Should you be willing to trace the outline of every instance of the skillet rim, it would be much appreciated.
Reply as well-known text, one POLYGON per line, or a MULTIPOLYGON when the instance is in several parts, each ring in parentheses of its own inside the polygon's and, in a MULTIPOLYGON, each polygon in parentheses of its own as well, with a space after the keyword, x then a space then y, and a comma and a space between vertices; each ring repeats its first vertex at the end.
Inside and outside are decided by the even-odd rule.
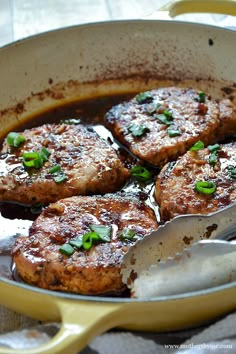
POLYGON ((199 297, 213 294, 215 293, 233 288, 236 288, 236 281, 235 281, 206 289, 172 295, 164 296, 160 296, 144 298, 127 298, 107 296, 102 296, 86 295, 70 293, 55 291, 36 287, 28 284, 22 283, 12 280, 6 278, 0 277, 0 283, 5 283, 14 287, 18 288, 18 287, 28 291, 29 292, 35 292, 39 294, 46 295, 60 299, 78 301, 96 302, 109 303, 138 303, 171 301, 176 300, 183 300, 187 298, 199 297))
POLYGON ((79 24, 70 25, 56 28, 37 33, 18 39, 12 41, 1 46, 0 47, 0 51, 5 50, 12 46, 22 44, 23 42, 32 41, 39 38, 46 36, 55 34, 57 32, 72 31, 78 28, 83 28, 101 26, 114 26, 118 24, 129 24, 129 23, 133 24, 140 23, 144 24, 149 23, 166 24, 176 26, 202 27, 208 29, 212 29, 217 31, 224 32, 236 33, 236 27, 221 27, 216 25, 210 24, 200 23, 192 21, 188 21, 176 20, 152 19, 138 18, 132 19, 115 19, 110 21, 108 20, 91 22, 79 24))

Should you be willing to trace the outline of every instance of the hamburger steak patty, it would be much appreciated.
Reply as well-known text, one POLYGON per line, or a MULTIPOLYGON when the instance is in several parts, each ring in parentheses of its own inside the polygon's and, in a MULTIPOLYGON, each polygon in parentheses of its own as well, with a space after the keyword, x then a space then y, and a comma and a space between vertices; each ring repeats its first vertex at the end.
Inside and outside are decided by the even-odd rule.
POLYGON ((213 212, 235 201, 236 201, 236 142, 223 145, 215 145, 196 151, 189 151, 183 156, 178 159, 176 163, 172 162, 168 163, 161 171, 157 179, 155 189, 155 197, 160 209, 161 218, 165 221, 182 214, 205 214, 213 212), (205 189, 201 190, 204 186, 201 182, 209 182, 205 189))
POLYGON ((179 155, 183 155, 194 143, 201 139, 206 144, 213 143, 236 131, 236 114, 234 104, 229 100, 225 100, 220 103, 204 93, 191 89, 170 87, 156 89, 136 95, 133 99, 113 107, 105 116, 105 124, 112 132, 115 137, 123 144, 136 156, 146 161, 155 166, 162 166, 167 162, 176 159, 179 155))
POLYGON ((77 196, 60 200, 55 203, 50 204, 34 222, 30 228, 29 237, 18 237, 12 251, 17 270, 22 279, 28 283, 43 288, 92 295, 110 292, 121 292, 125 287, 121 280, 120 269, 122 258, 131 245, 148 233, 158 227, 153 210, 142 202, 136 200, 133 195, 124 197, 122 193, 118 195, 94 196, 77 196), (68 257, 59 250, 61 246, 91 231, 91 225, 103 225, 110 228, 110 241, 95 244, 88 250, 75 248, 74 253, 68 257))
POLYGON ((114 149, 94 132, 82 125, 56 124, 46 124, 41 126, 26 130, 20 133, 26 140, 18 147, 11 147, 5 138, 0 157, 0 200, 5 201, 12 201, 30 205, 37 203, 47 204, 55 201, 59 199, 76 195, 103 194, 117 191, 124 183, 129 175, 128 170, 123 166, 114 149), (25 152, 41 153, 45 148, 49 155, 41 168, 29 168, 24 166, 23 159, 25 152), (56 166, 61 170, 54 172, 50 170, 56 166), (62 178, 58 183, 57 177, 62 178))

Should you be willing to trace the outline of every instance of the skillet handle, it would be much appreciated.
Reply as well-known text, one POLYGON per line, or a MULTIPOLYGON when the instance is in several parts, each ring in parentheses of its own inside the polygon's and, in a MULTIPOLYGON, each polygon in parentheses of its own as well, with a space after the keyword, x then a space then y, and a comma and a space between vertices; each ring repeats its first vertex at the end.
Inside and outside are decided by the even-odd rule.
POLYGON ((57 334, 45 344, 29 349, 11 349, 3 347, 0 347, 0 354, 70 354, 76 354, 82 350, 90 341, 98 335, 110 329, 122 324, 125 320, 123 310, 124 304, 114 303, 77 301, 73 302, 71 300, 57 299, 56 304, 61 315, 61 327, 57 334))
POLYGON ((236 16, 236 0, 216 0, 218 1, 212 0, 175 0, 171 1, 162 7, 156 12, 149 17, 154 18, 171 19, 179 15, 189 13, 212 13, 223 14, 227 15, 236 16))

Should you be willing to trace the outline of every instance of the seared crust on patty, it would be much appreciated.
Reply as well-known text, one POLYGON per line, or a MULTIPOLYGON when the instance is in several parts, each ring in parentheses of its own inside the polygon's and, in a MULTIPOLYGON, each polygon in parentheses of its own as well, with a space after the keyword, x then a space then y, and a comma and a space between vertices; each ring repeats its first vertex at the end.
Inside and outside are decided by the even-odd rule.
POLYGON ((143 203, 130 196, 125 196, 121 195, 91 196, 92 197, 79 196, 64 199, 49 205, 35 221, 30 229, 29 237, 19 237, 12 250, 13 258, 16 264, 17 270, 22 279, 28 283, 43 288, 92 295, 110 292, 121 292, 125 287, 120 276, 120 266, 123 256, 136 241, 136 236, 140 238, 158 227, 153 210, 143 203), (89 251, 78 249, 70 256, 61 253, 59 249, 62 244, 69 242, 73 239, 90 231, 89 224, 105 225, 111 227, 111 241, 96 244, 89 251), (125 227, 135 231, 135 236, 129 240, 123 240, 119 238, 119 234, 125 227))
POLYGON ((116 191, 124 184, 129 175, 128 170, 123 166, 114 149, 94 132, 82 125, 54 124, 46 124, 41 126, 23 131, 22 134, 27 140, 17 148, 9 146, 5 140, 0 157, 0 200, 17 202, 30 205, 37 203, 47 204, 55 201, 59 199, 76 195, 103 194, 116 191), (51 154, 41 168, 26 168, 23 164, 22 157, 24 153, 33 151, 40 152, 42 148, 46 148, 51 154), (54 180, 55 175, 50 172, 50 168, 58 164, 67 180, 57 184, 54 180))
POLYGON ((112 131, 113 135, 135 155, 141 159, 146 161, 155 166, 163 166, 167 161, 175 160, 178 156, 183 155, 197 140, 202 140, 206 145, 215 142, 230 134, 236 131, 236 116, 234 104, 228 100, 221 104, 205 94, 193 89, 170 87, 151 90, 145 94, 138 95, 129 101, 125 102, 113 107, 105 116, 105 125, 112 131), (222 110, 222 120, 221 117, 221 108, 222 110))
POLYGON ((219 102, 220 108, 220 125, 214 133, 215 135, 215 141, 219 141, 224 139, 225 137, 230 136, 234 136, 236 133, 236 107, 231 100, 227 99, 225 99, 219 102))
POLYGON ((176 163, 172 162, 168 163, 161 171, 156 182, 155 193, 155 197, 160 209, 161 218, 165 221, 182 214, 205 214, 213 212, 235 201, 236 199, 236 142, 226 144, 222 144, 216 154, 217 160, 215 164, 208 163, 212 152, 207 148, 197 151, 189 151, 183 156, 178 159, 176 163), (214 182, 216 189, 214 193, 206 194, 196 191, 196 183, 200 181, 214 182))

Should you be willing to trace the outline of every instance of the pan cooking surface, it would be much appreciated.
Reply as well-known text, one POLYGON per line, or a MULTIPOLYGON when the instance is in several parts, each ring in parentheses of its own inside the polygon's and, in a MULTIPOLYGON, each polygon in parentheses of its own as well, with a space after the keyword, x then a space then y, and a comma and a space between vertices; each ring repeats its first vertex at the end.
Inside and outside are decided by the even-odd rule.
MULTIPOLYGON (((110 132, 101 124, 105 113, 114 105, 129 99, 134 96, 134 93, 131 94, 110 96, 106 97, 102 97, 55 108, 39 115, 35 115, 33 119, 26 121, 14 129, 21 131, 27 128, 44 124, 45 122, 50 123, 55 122, 57 123, 64 119, 80 119, 82 123, 92 127, 98 134, 109 141, 111 145, 115 148, 126 166, 130 168, 136 164, 138 160, 117 143, 113 138, 110 132)), ((40 210, 30 208, 30 207, 8 203, 3 203, 0 207, 1 212, 0 219, 1 230, 0 241, 0 276, 9 279, 17 281, 21 281, 12 262, 10 251, 15 239, 20 235, 27 235, 30 226, 37 216, 40 210)), ((158 222, 161 222, 158 211, 158 207, 154 200, 153 193, 155 177, 159 172, 159 170, 146 165, 152 171, 153 177, 153 181, 145 186, 131 180, 122 188, 126 192, 134 192, 150 206, 154 209, 158 222)), ((222 96, 227 96, 227 89, 222 90, 222 96)), ((228 97, 233 94, 230 89, 228 97)), ((199 87, 199 83, 195 83, 195 87, 199 87)), ((194 86, 191 81, 189 86, 194 86)))

